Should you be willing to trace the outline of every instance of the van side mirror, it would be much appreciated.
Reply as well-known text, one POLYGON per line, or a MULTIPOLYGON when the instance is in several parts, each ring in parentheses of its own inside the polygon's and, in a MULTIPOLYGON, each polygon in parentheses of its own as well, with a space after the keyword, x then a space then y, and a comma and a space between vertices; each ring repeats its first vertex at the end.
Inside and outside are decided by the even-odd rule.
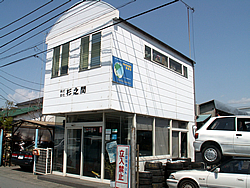
POLYGON ((214 171, 215 173, 219 173, 220 172, 220 168, 216 168, 214 171))

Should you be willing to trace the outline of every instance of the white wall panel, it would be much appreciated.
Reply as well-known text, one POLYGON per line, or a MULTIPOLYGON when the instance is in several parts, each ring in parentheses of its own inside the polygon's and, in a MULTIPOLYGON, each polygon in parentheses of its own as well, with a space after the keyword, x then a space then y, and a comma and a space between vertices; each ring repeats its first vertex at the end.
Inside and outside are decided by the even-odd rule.
MULTIPOLYGON (((144 59, 144 47, 145 41, 141 38, 131 33, 126 30, 124 25, 124 28, 120 27, 114 32, 113 43, 113 55, 126 61, 133 63, 133 88, 126 86, 112 83, 112 108, 119 110, 142 114, 146 113, 148 115, 176 119, 194 121, 194 101, 193 80, 185 77, 162 65, 144 59), (129 105, 134 103, 134 109, 129 105), (139 110, 137 111, 129 111, 131 110, 139 110), (135 47, 134 49, 130 46, 135 47)), ((192 74, 192 66, 181 61, 171 55, 164 54, 183 64, 188 68, 188 75, 192 74)), ((157 46, 150 46, 162 53, 165 53, 161 50, 158 50, 157 46)))
MULTIPOLYGON (((92 110, 111 109, 153 116, 176 119, 187 121, 194 121, 194 115, 193 69, 191 63, 178 56, 151 38, 148 38, 132 28, 124 24, 120 24, 113 27, 108 28, 102 31, 101 62, 102 67, 80 72, 79 71, 79 58, 81 40, 78 39, 70 43, 69 75, 51 79, 52 57, 53 51, 47 53, 47 58, 44 95, 44 113, 66 113, 92 110), (188 78, 187 78, 160 64, 144 59, 144 54, 145 44, 184 65, 188 68, 188 78), (120 58, 133 64, 133 88, 112 82, 112 55, 116 57, 120 58), (60 89, 65 89, 81 86, 86 86, 87 90, 86 94, 75 96, 60 97, 60 89)), ((80 19, 73 23, 66 22, 52 29, 47 39, 49 48, 58 45, 62 42, 84 34, 97 28, 111 23, 112 18, 119 15, 117 10, 112 13, 113 8, 108 8, 107 17, 103 16, 99 19, 90 23, 85 23, 80 19), (74 25, 79 27, 58 38, 52 39, 54 35, 60 33, 65 24, 74 25)), ((85 21, 89 19, 86 13, 83 17, 85 21)), ((93 11, 88 10, 92 16, 96 16, 93 11)), ((99 8, 95 7, 96 11, 99 8)))

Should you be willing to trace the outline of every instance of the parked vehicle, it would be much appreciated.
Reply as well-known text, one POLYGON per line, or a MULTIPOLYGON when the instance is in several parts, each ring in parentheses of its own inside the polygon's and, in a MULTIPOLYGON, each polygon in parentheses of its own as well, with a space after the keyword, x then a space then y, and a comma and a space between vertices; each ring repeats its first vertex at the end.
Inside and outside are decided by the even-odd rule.
POLYGON ((250 116, 219 116, 217 117, 213 117, 206 123, 195 133, 195 137, 194 146, 196 152, 201 152, 202 154, 203 161, 209 165, 214 164, 218 164, 221 160, 222 156, 237 156, 246 157, 250 156, 250 116))
POLYGON ((171 188, 188 188, 211 187, 230 187, 245 188, 249 187, 250 181, 250 158, 233 158, 221 164, 209 171, 207 170, 183 170, 175 172, 170 174, 169 178, 167 180, 167 185, 171 188))
MULTIPOLYGON (((32 153, 34 148, 35 148, 35 144, 31 144, 31 145, 25 148, 21 151, 14 151, 12 154, 11 159, 11 163, 17 165, 18 165, 23 169, 27 170, 31 170, 33 169, 34 157, 32 153)), ((38 145, 38 148, 50 148, 52 147, 52 143, 45 142, 38 145)))

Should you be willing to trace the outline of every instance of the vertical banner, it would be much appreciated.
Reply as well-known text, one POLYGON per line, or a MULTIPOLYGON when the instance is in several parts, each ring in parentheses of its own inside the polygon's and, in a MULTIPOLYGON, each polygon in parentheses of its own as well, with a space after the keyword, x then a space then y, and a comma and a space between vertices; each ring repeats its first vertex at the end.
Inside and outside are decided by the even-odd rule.
POLYGON ((133 64, 119 58, 113 56, 113 81, 118 83, 121 84, 126 85, 132 87, 133 87, 133 64))
POLYGON ((130 167, 129 160, 130 162, 130 146, 128 145, 117 145, 116 163, 116 170, 115 183, 115 187, 118 188, 128 188, 129 186, 130 167))

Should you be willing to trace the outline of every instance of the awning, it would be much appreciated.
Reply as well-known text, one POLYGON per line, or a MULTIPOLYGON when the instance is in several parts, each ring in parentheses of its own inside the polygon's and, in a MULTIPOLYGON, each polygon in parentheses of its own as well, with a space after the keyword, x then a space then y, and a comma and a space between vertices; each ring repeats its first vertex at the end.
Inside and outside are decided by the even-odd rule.
POLYGON ((205 115, 199 115, 196 120, 196 122, 203 122, 211 117, 211 114, 207 114, 205 115))

